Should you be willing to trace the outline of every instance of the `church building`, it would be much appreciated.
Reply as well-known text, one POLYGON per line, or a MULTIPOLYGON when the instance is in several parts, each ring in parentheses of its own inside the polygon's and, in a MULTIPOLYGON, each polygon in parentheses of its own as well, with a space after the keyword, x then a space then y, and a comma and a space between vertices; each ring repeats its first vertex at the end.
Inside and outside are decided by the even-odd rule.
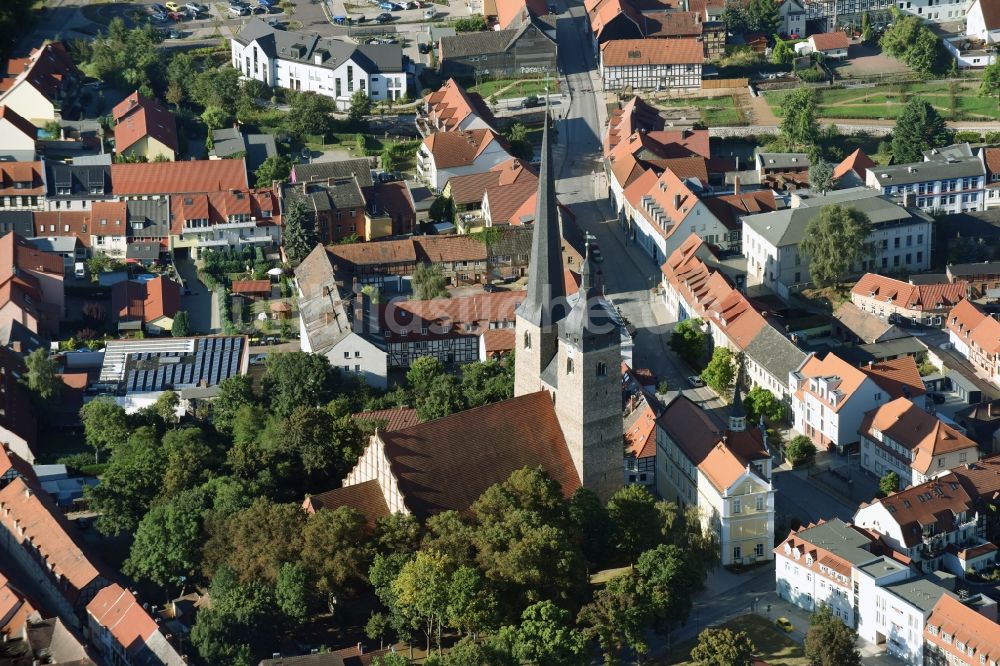
POLYGON ((490 486, 504 481, 515 471, 526 466, 542 466, 560 485, 567 498, 581 485, 594 491, 604 502, 623 485, 623 421, 621 405, 621 321, 601 293, 587 257, 582 264, 579 292, 566 297, 561 249, 561 237, 548 128, 546 120, 526 296, 516 313, 515 398, 390 432, 377 431, 338 494, 338 502, 357 509, 370 518, 395 512, 409 513, 422 520, 448 509, 463 512, 490 486))

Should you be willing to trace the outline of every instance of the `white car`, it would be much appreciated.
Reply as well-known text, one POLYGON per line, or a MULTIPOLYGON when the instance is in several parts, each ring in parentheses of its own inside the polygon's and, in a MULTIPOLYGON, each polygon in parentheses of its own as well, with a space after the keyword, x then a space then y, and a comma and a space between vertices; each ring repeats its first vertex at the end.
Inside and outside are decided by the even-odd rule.
POLYGON ((238 16, 244 16, 250 13, 247 7, 233 5, 229 5, 228 10, 231 15, 238 16))
POLYGON ((195 2, 188 2, 184 7, 188 10, 192 12, 196 15, 207 10, 205 7, 195 2))
POLYGON ((695 388, 699 388, 704 386, 704 382, 698 375, 693 375, 686 378, 688 382, 691 386, 695 388))

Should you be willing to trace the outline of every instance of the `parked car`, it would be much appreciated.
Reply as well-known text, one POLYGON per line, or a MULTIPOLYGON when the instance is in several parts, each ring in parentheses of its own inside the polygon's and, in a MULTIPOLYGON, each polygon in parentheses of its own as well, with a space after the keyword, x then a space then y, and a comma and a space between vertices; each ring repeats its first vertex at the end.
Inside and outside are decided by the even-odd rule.
POLYGON ((395 3, 384 1, 379 3, 379 8, 386 11, 393 11, 395 8, 395 3))
POLYGON ((776 625, 780 628, 787 633, 793 632, 794 627, 788 619, 784 617, 779 617, 776 621, 776 625))
POLYGON ((417 9, 418 7, 417 3, 412 1, 405 2, 405 9, 409 10, 413 9, 417 9))
POLYGON ((934 404, 943 404, 946 400, 946 396, 939 392, 931 392, 929 394, 934 404))
POLYGON ((497 292, 497 288, 494 284, 490 283, 484 283, 483 286, 483 291, 487 293, 493 293, 497 292))
POLYGON ((204 11, 203 7, 197 3, 193 2, 189 2, 183 7, 191 12, 193 12, 196 17, 199 14, 204 11))
POLYGON ((176 40, 176 39, 180 39, 182 35, 181 32, 175 29, 171 29, 168 34, 168 38, 176 40))
POLYGON ((533 95, 526 97, 523 101, 523 108, 529 108, 536 107, 541 105, 541 101, 540 101, 538 96, 533 95))
POLYGON ((158 3, 155 3, 150 6, 150 13, 157 13, 166 14, 167 10, 163 5, 158 3))
POLYGON ((156 12, 151 15, 151 21, 160 23, 168 20, 166 14, 158 12, 156 12))
POLYGON ((235 16, 244 16, 250 14, 249 9, 243 6, 233 5, 229 5, 229 13, 235 16))
POLYGON ((418 43, 418 52, 422 54, 426 54, 430 53, 431 49, 429 44, 425 43, 418 43))
POLYGON ((168 18, 174 21, 180 21, 184 19, 185 15, 178 11, 172 11, 167 14, 168 18))
POLYGON ((275 0, 258 0, 261 6, 269 9, 275 6, 276 4, 275 0))
POLYGON ((704 383, 700 377, 696 375, 686 377, 687 381, 692 387, 696 388, 700 388, 704 386, 704 383))
POLYGON ((180 10, 180 6, 177 2, 169 1, 163 4, 169 12, 177 12, 180 10))
POLYGON ((391 14, 386 13, 382 13, 376 17, 375 21, 380 24, 392 21, 393 18, 391 14))
POLYGON ((283 25, 278 19, 272 18, 267 21, 267 24, 271 27, 275 29, 284 29, 283 25))
POLYGON ((424 11, 423 15, 425 20, 430 20, 434 19, 437 14, 437 10, 430 8, 424 11))
POLYGON ((251 365, 257 365, 265 363, 268 356, 268 353, 259 353, 252 358, 250 362, 251 365))

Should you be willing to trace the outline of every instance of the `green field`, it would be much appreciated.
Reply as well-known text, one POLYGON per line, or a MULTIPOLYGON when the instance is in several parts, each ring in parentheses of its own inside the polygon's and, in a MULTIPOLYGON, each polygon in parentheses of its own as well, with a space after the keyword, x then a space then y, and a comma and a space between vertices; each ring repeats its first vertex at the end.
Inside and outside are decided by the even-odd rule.
POLYGON ((468 89, 472 92, 477 92, 486 100, 495 95, 499 99, 522 97, 533 95, 540 95, 544 93, 547 85, 551 92, 557 92, 559 88, 559 80, 547 79, 500 79, 489 81, 485 81, 468 89), (511 86, 501 92, 497 92, 507 87, 511 86))
MULTIPOLYGON (((895 119, 911 97, 921 97, 937 109, 946 120, 1000 120, 1000 107, 995 99, 978 95, 978 81, 959 82, 953 94, 948 83, 926 83, 892 84, 867 88, 839 89, 817 89, 820 118, 871 119, 895 119)), ((765 92, 765 97, 775 115, 781 116, 781 101, 788 91, 765 92)))
POLYGON ((660 108, 696 108, 700 115, 702 122, 708 126, 728 126, 744 124, 736 107, 733 96, 718 96, 716 97, 706 97, 654 100, 653 103, 660 108))
MULTIPOLYGON (((715 628, 727 628, 735 632, 744 631, 749 635, 757 650, 756 657, 772 666, 807 666, 809 662, 805 657, 803 648, 766 619, 757 615, 743 615, 722 624, 715 628)), ((655 663, 660 664, 677 664, 685 666, 695 666, 695 662, 690 661, 690 651, 697 644, 696 639, 679 644, 673 648, 666 659, 655 663)))

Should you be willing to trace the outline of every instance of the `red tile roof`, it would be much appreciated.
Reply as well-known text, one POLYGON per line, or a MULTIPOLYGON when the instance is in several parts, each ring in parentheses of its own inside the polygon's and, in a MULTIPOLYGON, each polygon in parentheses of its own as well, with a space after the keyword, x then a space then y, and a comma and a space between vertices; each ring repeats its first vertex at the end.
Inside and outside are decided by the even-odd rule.
MULTIPOLYGON (((954 664, 991 664, 1000 662, 1000 625, 976 610, 949 595, 943 594, 937 602, 926 621, 923 636, 924 642, 932 645, 948 656, 941 661, 954 664), (960 643, 964 645, 965 650, 959 650, 956 645, 960 643), (946 643, 943 638, 946 634, 951 638, 946 643)), ((1000 11, 998 11, 998 25, 1000 25, 1000 11)), ((986 0, 982 0, 983 4, 987 4, 986 0)))
POLYGON ((448 131, 455 129, 471 115, 476 116, 491 126, 495 126, 496 120, 481 96, 476 93, 469 93, 453 79, 449 79, 436 91, 427 95, 424 99, 428 109, 428 115, 431 121, 441 130, 448 131))
POLYGON ((353 414, 352 418, 357 421, 378 422, 382 422, 381 430, 391 431, 416 425, 420 422, 419 418, 415 409, 408 407, 398 407, 387 409, 361 412, 353 414))
POLYGON ((963 281, 948 283, 913 285, 893 278, 872 273, 866 273, 851 290, 852 297, 873 298, 886 302, 894 306, 916 311, 932 311, 952 308, 962 301, 969 293, 969 284, 963 281))
POLYGON ((324 509, 334 510, 345 506, 357 511, 363 516, 370 527, 374 527, 379 519, 391 514, 378 481, 371 480, 365 482, 332 490, 308 497, 304 501, 302 506, 304 510, 311 514, 324 509))
POLYGON ((483 342, 486 354, 492 356, 499 354, 505 354, 514 350, 516 337, 514 328, 499 328, 497 329, 488 329, 483 332, 483 342))
POLYGON ((847 49, 849 46, 849 40, 846 33, 839 31, 828 33, 819 33, 810 35, 808 39, 814 44, 814 48, 819 51, 823 51, 839 49, 847 49))
POLYGON ((18 590, 13 586, 7 577, 0 571, 0 633, 6 638, 21 637, 30 616, 39 612, 30 601, 18 590))
POLYGON ((957 451, 972 449, 974 458, 979 456, 975 453, 976 444, 962 433, 914 404, 909 398, 901 397, 866 413, 859 428, 859 434, 871 440, 878 439, 874 432, 879 431, 913 454, 913 458, 910 467, 924 475, 929 471, 934 461, 934 457, 957 451))
MULTIPOLYGON (((1000 173, 1000 147, 989 147, 983 149, 984 153, 984 160, 989 175, 1000 173)), ((990 179, 987 179, 987 185, 991 184, 990 179)), ((996 187, 997 183, 991 183, 996 187)))
POLYGON ((100 573, 97 568, 74 541, 75 531, 47 494, 34 491, 23 479, 19 478, 0 490, 0 522, 7 531, 12 542, 37 552, 54 576, 65 579, 67 585, 63 592, 69 598, 75 601, 76 594, 99 579, 100 573), (31 546, 23 546, 27 541, 31 546))
POLYGON ((913 398, 926 394, 926 389, 921 378, 914 356, 904 356, 899 358, 872 363, 862 366, 861 370, 885 391, 893 399, 904 396, 913 398))
POLYGON ((867 156, 861 148, 858 148, 848 156, 834 168, 833 175, 835 179, 841 178, 850 171, 855 172, 862 181, 865 181, 867 170, 877 166, 874 161, 867 156))
MULTIPOLYGON (((21 81, 26 81, 50 101, 57 101, 64 82, 68 79, 82 79, 82 74, 75 65, 62 42, 52 42, 33 50, 28 58, 20 59, 11 59, 8 63, 7 78, 0 85, 0 90, 8 91, 21 81)), ((4 100, 0 95, 0 103, 4 100)))
POLYGON ((702 200, 715 217, 729 229, 736 230, 740 228, 740 216, 773 211, 777 209, 777 204, 772 190, 758 190, 750 192, 714 197, 707 197, 702 200))
POLYGON ((502 291, 455 298, 425 300, 393 300, 379 306, 379 315, 383 330, 389 333, 385 341, 398 341, 447 338, 459 335, 480 335, 489 328, 490 323, 515 322, 515 309, 525 297, 525 291, 502 291))
POLYGON ((513 472, 525 467, 542 467, 560 486, 565 496, 570 496, 581 484, 561 430, 551 398, 547 392, 540 391, 481 407, 465 410, 446 417, 401 430, 380 434, 391 471, 407 508, 420 520, 449 509, 466 513, 474 501, 492 485, 505 481, 513 472))
POLYGON ((269 280, 234 280, 230 290, 233 294, 270 294, 272 285, 269 280))
POLYGON ((636 66, 682 64, 701 64, 704 60, 704 49, 700 40, 692 38, 681 38, 677 39, 635 39, 613 40, 604 43, 601 48, 601 59, 603 66, 636 66))
POLYGON ((247 190, 248 186, 244 160, 227 160, 196 160, 175 162, 147 163, 124 163, 111 165, 111 173, 113 192, 116 196, 147 194, 176 194, 213 192, 235 189, 247 190))
POLYGON ((43 168, 41 162, 0 162, 0 196, 45 196, 45 185, 43 179, 43 168))
POLYGON ((631 418, 626 421, 625 439, 627 452, 639 459, 656 456, 656 440, 655 436, 656 416, 652 409, 647 403, 637 409, 635 414, 630 416, 631 418))
POLYGON ((584 4, 595 37, 600 38, 601 34, 607 25, 622 15, 626 17, 634 23, 636 32, 641 34, 643 21, 641 15, 628 0, 586 0, 584 4))
POLYGON ((433 236, 416 236, 411 239, 416 252, 416 257, 424 262, 439 263, 461 261, 485 261, 487 257, 487 249, 485 244, 466 235, 437 235, 433 236))
POLYGON ((117 153, 122 153, 144 137, 155 139, 176 153, 179 148, 175 118, 172 113, 155 99, 146 97, 135 91, 112 109, 115 126, 115 148, 117 153))
POLYGON ((472 165, 481 154, 493 143, 498 141, 498 137, 491 129, 474 129, 465 131, 437 132, 426 137, 423 142, 425 148, 434 158, 436 168, 443 169, 472 165))
POLYGON ((159 630, 155 621, 139 603, 131 592, 115 583, 102 589, 87 606, 87 612, 101 626, 107 629, 121 647, 130 655, 134 656, 144 651, 149 640, 159 630))
POLYGON ((545 0, 496 0, 498 25, 501 30, 520 27, 531 15, 538 16, 548 15, 548 6, 545 0))
POLYGON ((662 130, 665 125, 665 121, 659 114, 658 110, 645 102, 640 97, 635 96, 619 109, 613 110, 610 115, 607 129, 604 139, 605 156, 623 139, 635 133, 662 130))
POLYGON ((163 317, 173 318, 180 309, 181 290, 179 285, 166 277, 160 276, 147 282, 141 282, 129 280, 116 283, 112 288, 112 310, 115 317, 122 321, 135 320, 151 323, 163 317))
MULTIPOLYGON (((90 223, 93 212, 83 211, 35 211, 33 215, 35 226, 39 236, 74 236, 86 247, 91 247, 91 233, 101 234, 92 230, 90 223)), ((122 225, 117 228, 117 232, 109 235, 125 235, 125 227, 122 225)), ((102 226, 97 229, 112 229, 115 227, 106 227, 102 226)), ((126 205, 122 201, 122 206, 126 205)))
POLYGON ((972 509, 975 504, 974 499, 966 489, 953 471, 934 479, 898 492, 876 501, 883 505, 899 526, 905 546, 911 547, 921 542, 922 534, 921 526, 936 526, 936 532, 948 532, 953 531, 959 515, 972 509))

